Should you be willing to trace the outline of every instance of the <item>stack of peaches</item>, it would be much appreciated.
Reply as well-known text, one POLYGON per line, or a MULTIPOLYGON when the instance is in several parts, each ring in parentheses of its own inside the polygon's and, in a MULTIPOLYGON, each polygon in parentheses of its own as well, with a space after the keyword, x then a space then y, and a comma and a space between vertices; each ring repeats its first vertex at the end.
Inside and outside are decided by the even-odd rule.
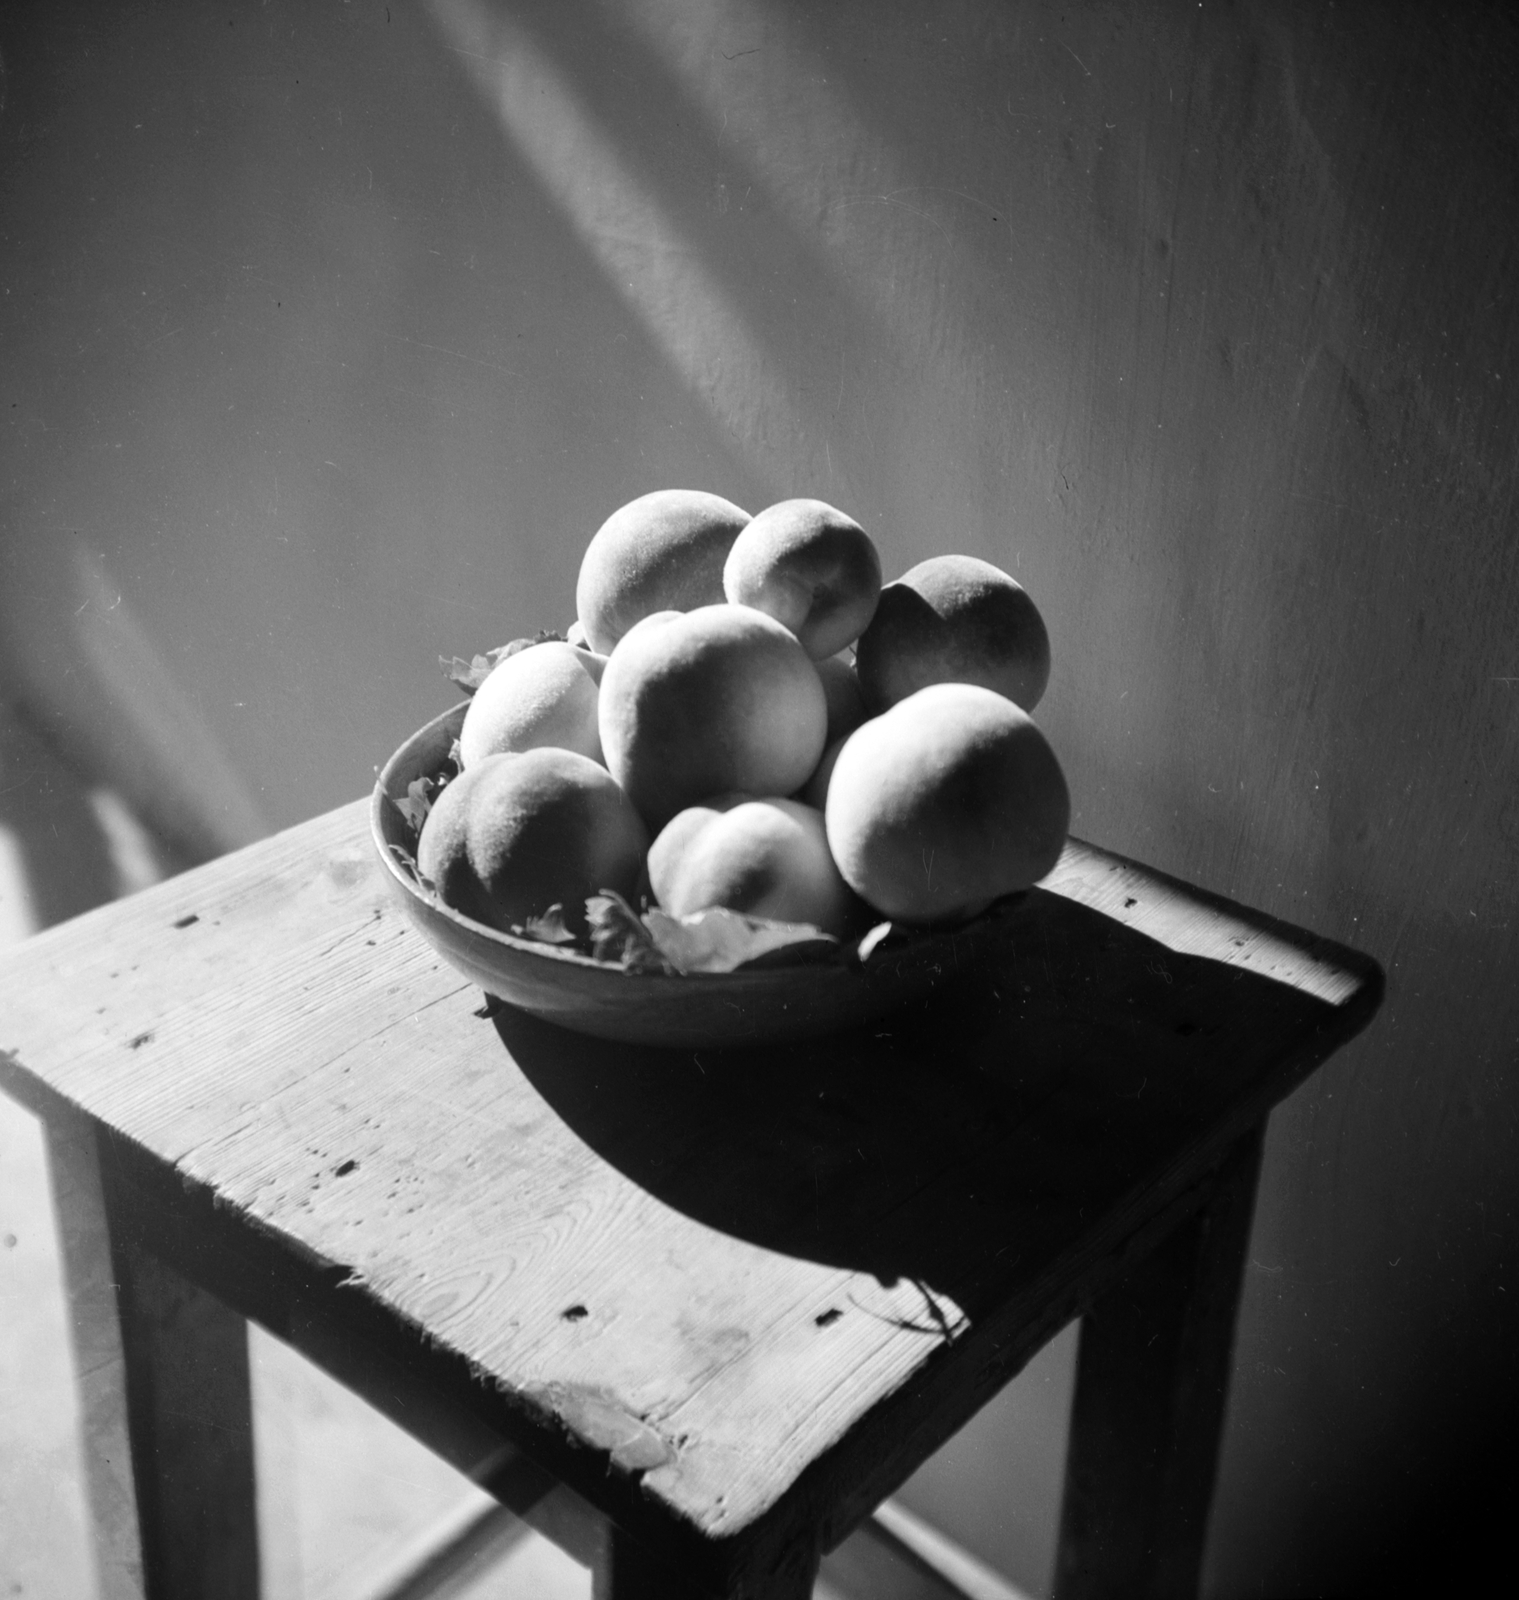
POLYGON ((752 516, 714 494, 671 489, 642 496, 614 513, 588 543, 578 578, 576 623, 566 635, 505 655, 479 685, 463 719, 456 756, 460 772, 437 795, 421 828, 416 865, 450 907, 499 930, 522 932, 556 909, 569 937, 585 936, 587 900, 609 893, 688 919, 717 908, 851 938, 883 920, 920 925, 954 924, 1046 875, 1060 854, 1070 817, 1067 787, 1053 751, 1029 715, 1049 678, 1049 635, 1030 597, 1011 577, 984 561, 954 554, 928 559, 883 588, 877 549, 856 521, 817 499, 789 499, 752 516))

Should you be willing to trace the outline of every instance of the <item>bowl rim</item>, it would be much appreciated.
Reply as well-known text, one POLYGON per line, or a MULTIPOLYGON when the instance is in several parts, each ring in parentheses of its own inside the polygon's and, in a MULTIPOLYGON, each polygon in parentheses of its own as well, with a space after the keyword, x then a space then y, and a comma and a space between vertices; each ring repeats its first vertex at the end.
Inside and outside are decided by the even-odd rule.
POLYGON ((414 760, 415 748, 429 736, 438 740, 447 732, 455 739, 470 702, 467 698, 429 720, 401 743, 379 770, 370 796, 369 817, 371 840, 392 882, 414 901, 470 935, 511 952, 636 981, 682 981, 732 984, 736 979, 771 980, 791 967, 798 971, 832 966, 864 975, 879 960, 882 964, 912 949, 955 938, 1003 919, 1027 894, 1026 889, 1004 895, 972 917, 953 924, 918 926, 880 915, 872 928, 887 924, 891 930, 862 957, 858 948, 867 934, 847 942, 822 933, 808 960, 795 962, 749 963, 727 971, 659 972, 608 961, 565 946, 527 938, 481 922, 453 908, 400 862, 385 827, 386 816, 393 812, 402 828, 413 831, 392 791, 402 762, 414 760), (822 939, 832 940, 833 949, 821 945, 822 939))

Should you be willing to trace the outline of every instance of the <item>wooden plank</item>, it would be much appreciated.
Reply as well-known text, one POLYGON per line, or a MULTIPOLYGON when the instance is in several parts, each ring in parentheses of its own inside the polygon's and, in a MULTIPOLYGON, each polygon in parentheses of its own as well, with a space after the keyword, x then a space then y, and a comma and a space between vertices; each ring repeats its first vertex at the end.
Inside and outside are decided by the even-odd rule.
POLYGON ((1057 1600, 1089 1600, 1117 1593, 1170 1600, 1197 1594, 1231 1368, 1234 1327, 1265 1132, 1261 1126, 1239 1142, 1222 1163, 1204 1203, 1126 1278, 1095 1303, 1083 1318, 1055 1587, 1057 1600))
POLYGON ((163 1267, 151 1254, 128 1246, 116 1254, 127 1379, 126 1391, 147 1600, 196 1600, 211 1593, 229 1600, 258 1600, 259 1580, 253 1453, 245 1323, 211 1297, 163 1267))
POLYGON ((774 1565, 762 1570, 752 1568, 738 1579, 706 1583, 682 1570, 614 1526, 604 1559, 593 1570, 592 1600, 811 1600, 820 1561, 815 1547, 800 1540, 784 1551, 774 1565))
POLYGON ((212 1295, 174 1271, 146 1248, 140 1232, 130 1226, 111 1184, 109 1161, 101 1165, 123 1359, 124 1393, 141 1547, 144 1591, 149 1600, 196 1600, 210 1594, 230 1600, 259 1600, 259 1574, 251 1397, 246 1322, 212 1295))
POLYGON ((80 1408, 80 1440, 85 1493, 90 1518, 95 1571, 100 1600, 142 1600, 144 1589, 142 1550, 128 1426, 125 1368, 116 1284, 94 1126, 85 1116, 59 1105, 44 1123, 50 1182, 59 1229, 61 1258, 80 1408))
POLYGON ((1375 964, 1356 952, 1258 912, 1248 911, 1226 899, 1074 838, 1041 888, 1046 893, 1058 894, 1160 943, 1176 954, 1202 957, 1230 967, 1252 971, 1335 1005, 1346 1004, 1376 973, 1375 964))
MULTIPOLYGON (((128 1230, 152 1229, 156 1251, 241 1312, 259 1321, 481 1485, 532 1527, 588 1567, 604 1560, 609 1529, 573 1484, 627 1521, 649 1523, 650 1506, 639 1495, 637 1477, 610 1470, 606 1457, 558 1427, 546 1433, 524 1418, 519 1398, 482 1384, 484 1373, 426 1336, 416 1325, 397 1320, 351 1287, 343 1271, 292 1250, 271 1230, 253 1228, 202 1185, 190 1184, 127 1140, 109 1141, 108 1160, 114 1208, 128 1230), (528 1440, 544 1464, 540 1466, 507 1443, 514 1436, 528 1440)), ((731 1551, 707 1564, 713 1585, 742 1584, 745 1561, 731 1551)))
POLYGON ((516 1013, 477 1017, 479 995, 445 969, 390 905, 355 805, 33 940, 0 966, 0 1039, 18 1092, 43 1082, 128 1135, 139 1180, 163 1173, 154 1205, 194 1211, 185 1228, 318 1268, 309 1299, 337 1329, 424 1342, 434 1373, 485 1382, 480 1412, 663 1557, 706 1564, 708 1579, 768 1568, 813 1522, 835 1543, 1106 1283, 1121 1274, 1158 1213, 1185 1211, 1210 1164, 1375 1010, 1381 977, 1364 959, 1075 843, 1045 890, 1031 893, 988 980, 864 1037, 728 1055, 631 1049, 569 1035, 516 1013))
MULTIPOLYGON (((402 1326, 355 1300, 333 1269, 292 1252, 265 1230, 250 1232, 203 1188, 187 1189, 139 1150, 119 1138, 106 1141, 104 1159, 117 1232, 141 1237, 151 1232, 155 1254, 181 1276, 201 1284, 232 1310, 261 1324, 492 1495, 518 1519, 588 1566, 605 1543, 601 1520, 590 1505, 512 1445, 480 1404, 478 1376, 461 1363, 454 1366, 452 1386, 446 1364, 428 1361, 427 1341, 416 1328, 402 1326)), ((71 1111, 56 1102, 48 1117, 66 1123, 71 1111)))

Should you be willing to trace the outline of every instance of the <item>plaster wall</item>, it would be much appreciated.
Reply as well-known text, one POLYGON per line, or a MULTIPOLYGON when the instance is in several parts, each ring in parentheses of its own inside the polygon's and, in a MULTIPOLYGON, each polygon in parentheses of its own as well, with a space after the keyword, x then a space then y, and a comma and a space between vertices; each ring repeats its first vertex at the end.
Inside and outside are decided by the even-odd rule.
MULTIPOLYGON (((109 6, 70 1, 0 14, 6 102, 0 114, 0 606, 7 693, 126 792, 187 855, 204 854, 354 797, 398 739, 449 700, 434 660, 569 620, 580 549, 611 508, 654 486, 708 486, 754 508, 796 492, 841 504, 876 537, 888 575, 944 548, 991 558, 1029 587, 1051 625, 1055 670, 1039 717, 1067 766, 1077 833, 1371 951, 1390 973, 1384 1015, 1272 1120, 1208 1573, 1218 1595, 1358 1591, 1418 1566, 1431 1525, 1470 1548, 1503 1487, 1488 1447, 1512 1420, 1518 1008, 1514 909, 1519 880, 1519 547, 1514 527, 1519 409, 1519 35, 1498 9, 1376 5, 953 3, 409 0, 109 6)), ((1045 1583, 1069 1341, 910 1491, 975 1549, 1032 1588, 1045 1583)))

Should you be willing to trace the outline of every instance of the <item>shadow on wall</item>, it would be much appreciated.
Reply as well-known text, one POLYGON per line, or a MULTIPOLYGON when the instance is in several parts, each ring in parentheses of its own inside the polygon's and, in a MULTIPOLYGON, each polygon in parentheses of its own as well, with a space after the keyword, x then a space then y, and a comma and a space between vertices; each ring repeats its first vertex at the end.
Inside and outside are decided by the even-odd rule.
MULTIPOLYGON (((1210 1567, 1217 1593, 1353 1592, 1410 1566, 1415 1518, 1480 1458, 1490 1419, 1515 1415, 1514 1208, 1519 866, 1519 545, 1512 537, 1518 397, 1519 41, 1500 9, 1212 7, 768 0, 476 0, 135 10, 64 0, 0 20, 8 64, 3 412, 13 446, 0 601, 14 681, 38 722, 106 766, 188 851, 206 851, 354 797, 399 740, 448 702, 433 661, 566 621, 583 543, 616 504, 655 486, 708 487, 750 506, 800 491, 841 503, 878 539, 888 577, 944 548, 990 558, 1025 582, 1051 626, 1055 669, 1039 715, 1070 776, 1078 833, 1371 952, 1390 974, 1383 1019, 1276 1116, 1267 1153, 1210 1567), (165 766, 195 790, 176 811, 165 766)), ((958 1537, 1033 1587, 1043 1579, 1007 1544, 997 1483, 1022 1446, 1013 1407, 959 1478, 958 1537)))
MULTIPOLYGON (((165 843, 167 869, 207 860, 259 837, 267 830, 244 782, 229 763, 213 730, 175 677, 100 560, 79 540, 26 539, 11 526, 0 598, 0 658, 6 683, 66 762, 119 793, 165 843)), ((40 894, 51 894, 54 883, 69 883, 82 867, 63 858, 71 847, 58 844, 50 858, 44 835, 71 841, 92 836, 83 818, 69 818, 67 828, 50 828, 49 806, 31 785, 5 795, 3 814, 28 852, 43 851, 32 872, 40 894)), ((67 916, 39 908, 39 926, 67 916)), ((68 802, 78 806, 78 792, 69 792, 68 802)))
POLYGON ((4 863, 4 934, 12 940, 91 909, 124 891, 129 876, 151 882, 156 861, 152 843, 109 791, 82 789, 76 774, 13 706, 0 702, 0 839, 11 859, 4 863))

